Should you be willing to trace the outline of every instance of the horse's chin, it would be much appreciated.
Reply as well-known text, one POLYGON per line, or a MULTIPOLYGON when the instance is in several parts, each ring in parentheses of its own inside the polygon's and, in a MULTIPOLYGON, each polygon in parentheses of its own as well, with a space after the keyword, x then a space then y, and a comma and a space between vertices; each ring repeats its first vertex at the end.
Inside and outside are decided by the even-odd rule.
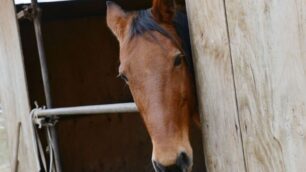
POLYGON ((152 160, 152 164, 154 168, 154 172, 192 172, 193 164, 193 163, 192 161, 190 166, 189 164, 189 166, 182 169, 176 165, 173 165, 165 167, 158 165, 159 164, 155 162, 157 161, 152 160), (175 166, 175 168, 172 167, 175 166))
MULTIPOLYGON (((192 167, 189 168, 181 171, 176 171, 179 172, 192 172, 192 167)), ((154 172, 161 172, 159 171, 155 169, 154 168, 154 172)), ((166 170, 165 172, 167 172, 166 170)))
MULTIPOLYGON (((190 171, 188 168, 187 170, 179 171, 177 172, 192 172, 191 168, 190 171)), ((153 172, 161 172, 159 171, 153 170, 155 171, 153 172)))

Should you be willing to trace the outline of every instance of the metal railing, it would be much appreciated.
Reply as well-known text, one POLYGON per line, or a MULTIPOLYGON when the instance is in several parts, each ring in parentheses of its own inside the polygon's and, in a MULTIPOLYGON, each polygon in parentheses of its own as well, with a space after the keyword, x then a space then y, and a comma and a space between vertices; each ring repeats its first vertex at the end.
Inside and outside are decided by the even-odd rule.
MULTIPOLYGON (((42 145, 39 137, 37 132, 35 128, 47 127, 54 126, 58 120, 62 117, 67 117, 72 116, 74 117, 84 115, 88 115, 118 113, 134 113, 139 111, 134 103, 118 103, 116 104, 93 105, 87 106, 66 107, 60 108, 52 108, 46 109, 37 107, 31 111, 30 115, 31 119, 30 119, 33 126, 34 131, 35 131, 33 143, 35 151, 36 157, 40 157, 43 166, 46 171, 53 172, 53 171, 57 172, 58 168, 53 168, 53 157, 55 160, 55 152, 50 152, 50 155, 49 170, 47 170, 46 159, 42 149, 42 145)), ((46 133, 49 137, 49 142, 53 142, 51 135, 50 130, 46 133)), ((53 144, 48 146, 52 149, 53 144)))
POLYGON ((59 117, 76 116, 88 114, 95 114, 116 113, 131 113, 138 112, 138 110, 135 104, 136 103, 120 103, 116 104, 112 104, 98 105, 82 106, 72 107, 61 108, 43 109, 37 108, 39 109, 34 109, 33 111, 35 118, 49 118, 54 116, 59 117))

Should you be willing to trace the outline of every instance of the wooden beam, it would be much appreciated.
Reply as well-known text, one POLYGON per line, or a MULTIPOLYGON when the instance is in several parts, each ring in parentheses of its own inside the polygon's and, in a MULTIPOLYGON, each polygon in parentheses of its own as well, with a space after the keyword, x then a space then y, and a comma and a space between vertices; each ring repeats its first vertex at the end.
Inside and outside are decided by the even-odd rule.
MULTIPOLYGON (((18 166, 18 171, 22 172, 29 171, 34 172, 39 171, 39 165, 35 158, 36 153, 31 141, 33 137, 33 133, 30 121, 29 113, 30 113, 29 103, 23 63, 23 59, 20 45, 20 41, 15 10, 15 7, 12 0, 2 0, 0 8, 0 84, 0 102, 6 121, 9 143, 9 148, 12 154, 16 149, 13 144, 16 140, 17 128, 16 128, 18 121, 21 121, 22 127, 20 134, 19 152, 17 158, 19 163, 18 166)), ((16 160, 12 157, 11 162, 16 160)))
POLYGON ((13 152, 12 155, 13 159, 12 157, 12 165, 11 163, 12 172, 18 172, 18 166, 19 162, 18 160, 19 152, 20 138, 21 122, 18 122, 17 124, 17 128, 16 132, 17 132, 15 136, 17 137, 15 138, 13 148, 15 149, 11 152, 13 152))
POLYGON ((230 53, 226 22, 223 0, 192 0, 186 1, 188 14, 189 18, 195 68, 199 105, 202 121, 203 137, 206 165, 209 172, 245 172, 245 168, 240 129, 237 110, 234 82, 230 53))
POLYGON ((226 7, 232 52, 232 56, 234 64, 235 81, 237 88, 237 93, 244 147, 245 156, 248 172, 265 172, 269 171, 286 172, 292 172, 305 171, 306 167, 306 93, 306 0, 283 1, 226 0, 226 7))

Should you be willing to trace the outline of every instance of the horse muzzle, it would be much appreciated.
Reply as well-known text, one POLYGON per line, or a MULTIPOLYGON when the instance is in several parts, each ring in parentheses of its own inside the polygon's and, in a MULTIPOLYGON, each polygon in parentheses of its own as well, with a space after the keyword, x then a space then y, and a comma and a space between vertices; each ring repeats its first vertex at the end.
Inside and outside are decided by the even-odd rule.
POLYGON ((187 154, 184 152, 183 152, 179 154, 175 163, 175 164, 169 166, 165 166, 157 162, 158 161, 153 161, 153 165, 156 172, 191 172, 192 162, 191 158, 189 158, 187 154))

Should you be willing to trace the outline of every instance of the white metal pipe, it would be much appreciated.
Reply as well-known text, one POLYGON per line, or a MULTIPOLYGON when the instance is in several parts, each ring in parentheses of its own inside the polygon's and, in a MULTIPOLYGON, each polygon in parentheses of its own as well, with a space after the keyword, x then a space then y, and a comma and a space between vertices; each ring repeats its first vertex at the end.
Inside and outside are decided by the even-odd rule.
POLYGON ((116 104, 97 105, 85 106, 72 107, 62 108, 42 109, 38 109, 34 111, 35 116, 39 118, 40 117, 46 117, 59 116, 57 117, 64 116, 71 116, 89 114, 94 114, 113 113, 131 113, 138 112, 138 110, 135 104, 136 103, 120 103, 116 104))

